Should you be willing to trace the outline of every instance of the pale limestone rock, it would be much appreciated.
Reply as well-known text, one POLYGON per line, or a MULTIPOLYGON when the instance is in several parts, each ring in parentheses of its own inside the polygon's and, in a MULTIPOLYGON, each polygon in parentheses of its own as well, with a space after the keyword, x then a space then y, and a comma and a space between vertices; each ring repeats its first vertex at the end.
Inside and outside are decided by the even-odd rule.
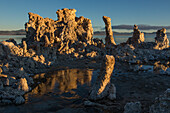
POLYGON ((166 30, 167 29, 163 28, 162 29, 157 31, 155 39, 156 44, 157 44, 154 48, 154 49, 158 49, 161 50, 167 48, 169 48, 169 41, 167 37, 166 30))
POLYGON ((116 89, 114 85, 115 84, 111 84, 110 81, 113 70, 114 69, 115 59, 113 56, 106 55, 104 58, 104 60, 102 66, 100 70, 100 74, 97 79, 95 84, 93 86, 90 92, 90 94, 89 99, 94 100, 102 99, 102 98, 106 97, 112 100, 116 98, 116 89))
POLYGON ((143 33, 140 31, 139 30, 137 25, 134 25, 134 29, 133 36, 128 39, 126 43, 131 44, 139 44, 143 42, 144 42, 145 38, 144 37, 144 33, 143 33))
POLYGON ((139 102, 129 102, 131 103, 127 103, 124 108, 124 113, 141 113, 141 103, 139 102))
POLYGON ((114 41, 112 29, 111 22, 111 18, 109 17, 103 16, 103 20, 105 24, 106 35, 105 42, 106 46, 109 46, 116 45, 115 41, 114 41))
POLYGON ((18 90, 22 90, 26 92, 28 92, 29 91, 29 87, 26 79, 25 78, 21 78, 18 84, 18 90))

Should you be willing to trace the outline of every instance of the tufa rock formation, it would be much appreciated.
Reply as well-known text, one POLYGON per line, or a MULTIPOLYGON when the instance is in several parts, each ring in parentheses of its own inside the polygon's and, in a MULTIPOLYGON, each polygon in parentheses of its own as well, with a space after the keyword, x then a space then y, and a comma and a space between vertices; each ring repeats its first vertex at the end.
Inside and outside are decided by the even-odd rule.
POLYGON ((134 25, 134 28, 133 37, 130 37, 127 41, 126 43, 131 44, 135 45, 133 44, 139 44, 143 42, 144 42, 145 38, 144 37, 144 33, 141 33, 141 30, 140 32, 137 25, 134 25))
POLYGON ((91 22, 91 20, 83 17, 82 16, 78 18, 75 13, 77 11, 74 9, 70 9, 64 8, 66 9, 59 10, 56 12, 58 16, 58 20, 55 20, 57 21, 48 18, 44 18, 36 14, 32 13, 28 13, 29 15, 29 22, 25 24, 26 33, 26 37, 28 38, 25 39, 27 43, 28 44, 32 42, 44 42, 47 44, 45 44, 46 46, 50 44, 56 43, 67 42, 69 39, 71 43, 74 43, 76 41, 81 41, 90 44, 92 43, 93 34, 93 30, 91 22))
POLYGON ((18 87, 19 90, 24 90, 22 91, 28 92, 29 91, 29 87, 27 83, 27 80, 25 78, 21 78, 19 82, 18 87))
POLYGON ((159 49, 159 50, 167 48, 169 48, 169 41, 166 34, 166 30, 167 29, 163 28, 162 29, 157 31, 156 34, 155 41, 157 45, 153 48, 155 49, 159 49))
POLYGON ((106 46, 111 46, 116 45, 115 41, 114 41, 112 29, 111 24, 111 18, 106 16, 103 16, 103 20, 105 24, 106 35, 105 42, 106 46))
POLYGON ((106 97, 111 100, 114 100, 116 97, 116 89, 114 85, 115 84, 111 84, 110 81, 113 70, 114 69, 115 59, 113 56, 106 55, 104 58, 104 60, 102 66, 100 70, 100 74, 97 79, 95 84, 93 86, 90 92, 90 94, 89 99, 91 100, 95 100, 104 99, 102 98, 106 97))

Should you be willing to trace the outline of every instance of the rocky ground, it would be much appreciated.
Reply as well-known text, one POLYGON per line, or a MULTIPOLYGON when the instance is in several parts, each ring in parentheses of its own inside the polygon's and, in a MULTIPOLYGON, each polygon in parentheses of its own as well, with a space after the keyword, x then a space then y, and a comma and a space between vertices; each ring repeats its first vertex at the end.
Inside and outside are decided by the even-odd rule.
MULTIPOLYGON (((0 104, 2 107, 0 109, 2 112, 7 111, 11 112, 13 109, 21 113, 23 109, 27 109, 29 113, 31 109, 25 108, 32 105, 20 105, 25 103, 24 95, 31 91, 33 91, 37 84, 35 74, 44 72, 48 72, 60 69, 71 68, 100 70, 99 74, 93 75, 98 77, 91 88, 83 100, 78 108, 70 108, 57 111, 58 112, 70 111, 75 112, 100 112, 104 111, 112 112, 139 113, 137 112, 164 113, 168 113, 170 109, 169 108, 169 85, 170 79, 169 77, 170 73, 169 62, 170 56, 169 41, 166 34, 166 29, 158 30, 155 38, 155 42, 144 42, 144 35, 138 28, 138 26, 134 25, 134 31, 133 36, 128 39, 127 42, 117 45, 116 44, 113 37, 113 33, 111 29, 111 18, 104 16, 103 19, 105 23, 106 33, 105 44, 100 39, 93 39, 93 30, 91 20, 83 17, 76 17, 75 13, 76 9, 67 9, 57 10, 58 20, 53 20, 48 18, 44 18, 34 13, 29 13, 29 21, 25 24, 25 28, 27 35, 25 39, 22 39, 22 44, 17 44, 15 40, 12 39, 0 42, 0 104), (153 100, 157 97, 156 102, 153 100), (18 104, 20 106, 13 107, 18 104), (164 95, 159 97, 160 94, 164 95), (7 105, 13 105, 11 106, 5 106, 7 105)), ((56 107, 55 105, 48 105, 48 101, 44 106, 44 112, 56 107)), ((36 111, 36 108, 32 111, 36 111)))
MULTIPOLYGON (((0 112, 13 112, 14 109, 17 112, 50 112, 48 111, 55 112, 69 112, 67 113, 73 112, 71 113, 80 112, 108 112, 113 113, 111 112, 120 113, 124 112, 124 106, 129 102, 140 102, 141 104, 141 112, 144 113, 148 112, 150 110, 150 106, 154 104, 156 96, 157 98, 158 96, 164 94, 164 93, 170 86, 169 81, 170 83, 169 75, 164 75, 156 74, 158 73, 152 71, 148 72, 144 72, 143 70, 135 72, 131 71, 130 67, 129 69, 129 64, 124 63, 118 64, 118 62, 115 66, 115 68, 111 78, 111 83, 115 84, 116 90, 116 99, 112 101, 107 99, 108 100, 102 100, 100 103, 103 105, 107 105, 107 107, 106 108, 97 106, 95 107, 86 106, 86 107, 82 104, 83 102, 84 101, 88 99, 88 91, 87 93, 81 95, 87 95, 78 99, 77 97, 77 101, 73 100, 66 99, 61 102, 59 98, 58 101, 53 98, 54 100, 49 99, 48 101, 44 102, 44 103, 40 101, 40 103, 35 101, 34 103, 27 103, 22 105, 16 106, 15 105, 1 106, 0 112), (66 106, 63 105, 64 101, 68 101, 69 104, 66 106), (119 67, 123 65, 124 69, 119 67), (77 103, 77 102, 81 100, 83 101, 77 103), (60 102, 61 106, 58 105, 60 102), (45 107, 40 107, 40 106, 44 106, 45 107), (54 104, 51 103, 56 103, 54 104), (75 105, 73 106, 70 105, 75 105)), ((93 73, 96 74, 91 76, 98 76, 98 73, 93 73)), ((59 68, 64 70, 64 66, 59 68)), ((89 91, 90 89, 86 90, 89 91)), ((76 92, 78 93, 82 92, 80 91, 81 92, 76 92)))

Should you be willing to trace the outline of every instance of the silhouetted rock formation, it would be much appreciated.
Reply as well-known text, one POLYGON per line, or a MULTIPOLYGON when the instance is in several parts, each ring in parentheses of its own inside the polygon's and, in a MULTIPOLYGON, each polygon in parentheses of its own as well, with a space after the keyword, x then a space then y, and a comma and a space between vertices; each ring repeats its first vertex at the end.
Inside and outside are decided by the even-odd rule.
POLYGON ((106 46, 111 46, 116 45, 115 41, 114 41, 112 29, 111 24, 111 18, 109 17, 103 16, 103 20, 105 24, 106 35, 105 42, 106 46))
POLYGON ((157 31, 155 39, 155 42, 158 44, 153 48, 155 49, 159 49, 159 50, 167 48, 169 48, 169 41, 166 34, 166 30, 167 29, 163 28, 162 29, 157 31))
POLYGON ((127 41, 126 43, 131 44, 139 44, 143 42, 144 42, 145 38, 144 37, 144 33, 141 33, 139 30, 137 25, 134 25, 134 28, 133 37, 130 37, 127 41))
POLYGON ((110 99, 113 100, 116 98, 116 89, 114 85, 115 84, 110 83, 111 76, 113 71, 115 62, 115 58, 112 56, 106 55, 104 58, 104 60, 102 66, 100 70, 100 74, 97 79, 95 84, 93 86, 90 92, 90 94, 89 99, 93 100, 97 100, 101 99, 105 97, 110 99))

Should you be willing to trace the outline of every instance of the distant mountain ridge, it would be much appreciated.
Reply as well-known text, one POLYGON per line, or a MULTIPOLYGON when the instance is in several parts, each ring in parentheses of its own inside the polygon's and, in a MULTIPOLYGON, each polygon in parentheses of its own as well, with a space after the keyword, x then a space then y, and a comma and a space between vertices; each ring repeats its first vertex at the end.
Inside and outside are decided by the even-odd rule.
MULTIPOLYGON (((155 30, 155 32, 160 29, 163 28, 167 28, 165 29, 170 30, 170 26, 158 26, 144 25, 138 25, 139 29, 142 30, 155 30)), ((20 29, 20 30, 5 31, 0 31, 0 35, 26 35, 26 33, 24 29, 20 29)), ((133 25, 116 25, 111 27, 113 28, 111 29, 116 30, 114 29, 121 30, 133 30, 133 25)), ((94 34, 104 34, 104 32, 102 32, 106 29, 104 27, 100 26, 95 26, 93 27, 94 31, 94 34)), ((114 32, 114 33, 121 34, 128 34, 126 33, 121 33, 117 31, 118 32, 114 32)))
MULTIPOLYGON (((157 30, 163 28, 170 29, 170 26, 158 26, 144 25, 138 25, 139 29, 142 30, 157 30)), ((127 29, 128 30, 133 29, 133 25, 115 25, 117 26, 112 26, 112 29, 127 29)))
POLYGON ((21 29, 19 30, 6 31, 0 31, 0 35, 26 35, 26 33, 24 29, 21 29))
MULTIPOLYGON (((157 30, 163 28, 169 29, 170 31, 170 26, 158 26, 144 25, 140 24, 142 25, 138 25, 139 29, 142 30, 157 30)), ((113 31, 114 29, 118 29, 123 30, 121 29, 128 30, 133 30, 133 26, 135 25, 116 25, 112 26, 113 31)), ((93 29, 94 27, 94 31, 102 31, 106 28, 99 26, 94 26, 93 29)))

